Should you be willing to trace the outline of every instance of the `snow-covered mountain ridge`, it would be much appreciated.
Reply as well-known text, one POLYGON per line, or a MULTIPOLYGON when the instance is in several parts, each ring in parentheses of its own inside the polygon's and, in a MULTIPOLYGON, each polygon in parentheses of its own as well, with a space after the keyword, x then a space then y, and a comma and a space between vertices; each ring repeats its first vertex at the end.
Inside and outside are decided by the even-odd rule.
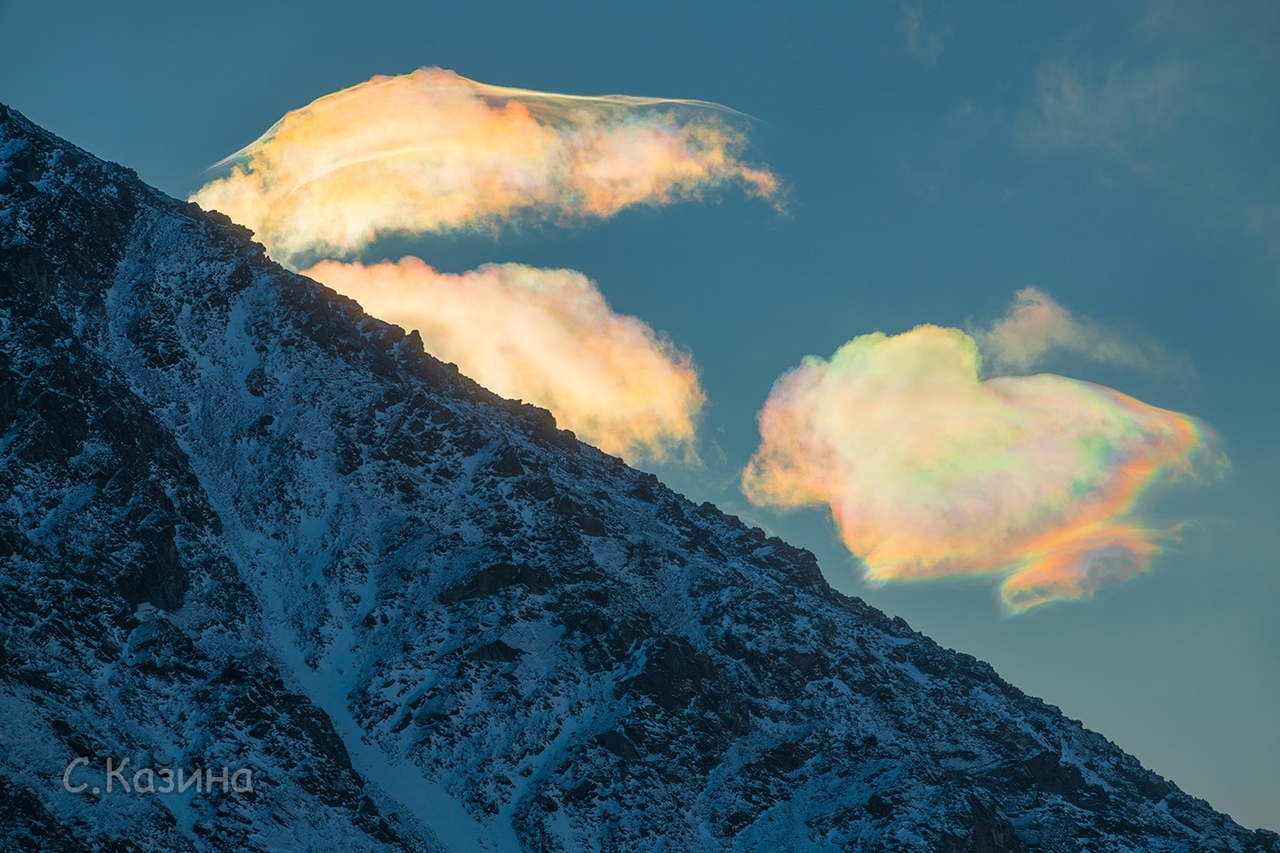
POLYGON ((0 840, 20 850, 607 850, 1280 851, 1276 834, 1248 831, 1149 771, 1114 745, 1001 680, 987 664, 948 650, 827 585, 812 555, 681 496, 558 429, 548 412, 496 397, 422 351, 420 338, 365 315, 354 302, 272 263, 245 229, 146 187, 127 169, 101 162, 0 106, 0 664, 0 840), (77 756, 154 768, 252 768, 253 791, 71 792, 63 772, 77 756))

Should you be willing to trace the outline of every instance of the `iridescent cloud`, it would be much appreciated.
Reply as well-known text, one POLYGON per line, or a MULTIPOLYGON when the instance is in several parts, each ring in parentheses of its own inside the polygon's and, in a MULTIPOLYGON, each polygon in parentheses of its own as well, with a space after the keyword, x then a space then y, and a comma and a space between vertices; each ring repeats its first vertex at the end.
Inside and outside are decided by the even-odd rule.
POLYGON ((261 137, 220 165, 231 165, 230 174, 205 186, 192 197, 203 207, 216 209, 253 230, 275 259, 288 263, 307 257, 346 257, 382 236, 490 229, 505 222, 529 219, 562 223, 612 215, 629 206, 695 199, 725 185, 740 185, 748 194, 778 200, 780 184, 770 172, 740 159, 746 144, 741 115, 706 102, 616 96, 588 97, 544 93, 485 85, 435 67, 398 77, 379 76, 288 113, 261 137))
POLYGON ((274 258, 293 267, 314 264, 307 273, 358 300, 369 313, 420 331, 429 350, 495 391, 548 407, 565 426, 606 450, 628 457, 660 458, 676 450, 691 458, 697 413, 705 399, 690 359, 638 319, 613 313, 595 285, 577 272, 491 264, 462 275, 443 275, 416 258, 372 266, 321 260, 348 257, 383 236, 491 230, 505 223, 535 221, 563 224, 612 216, 626 207, 694 200, 732 184, 780 206, 780 182, 767 170, 743 162, 745 117, 707 102, 618 96, 582 97, 484 85, 433 67, 402 76, 374 78, 287 114, 256 141, 222 163, 230 172, 199 190, 192 199, 252 229, 274 258))
POLYGON ((560 424, 606 451, 628 457, 662 458, 672 453, 691 455, 697 416, 704 399, 691 359, 637 318, 614 313, 592 281, 572 270, 545 270, 517 264, 488 265, 462 274, 444 274, 411 256, 398 262, 365 266, 326 260, 304 273, 356 299, 370 313, 420 332, 428 352, 458 365, 461 371, 501 395, 520 398, 552 410, 560 424))
POLYGON ((1143 525, 1134 512, 1145 493, 1157 484, 1183 479, 1206 479, 1222 473, 1228 464, 1203 426, 1190 417, 1150 406, 1106 387, 1053 375, 1008 376, 982 380, 978 343, 963 331, 926 325, 895 337, 878 333, 854 338, 827 360, 811 357, 778 380, 758 418, 762 442, 743 475, 743 490, 753 502, 788 507, 828 505, 848 548, 862 559, 869 581, 918 580, 990 574, 1002 577, 1002 599, 1017 613, 1051 601, 1088 598, 1101 586, 1145 571, 1163 543, 1177 532, 1143 525))

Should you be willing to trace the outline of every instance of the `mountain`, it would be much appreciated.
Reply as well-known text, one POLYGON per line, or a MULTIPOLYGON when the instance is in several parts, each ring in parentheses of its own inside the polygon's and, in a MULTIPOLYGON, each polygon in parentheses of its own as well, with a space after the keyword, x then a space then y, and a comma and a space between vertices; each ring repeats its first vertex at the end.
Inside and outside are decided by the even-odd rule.
POLYGON ((130 170, 98 160, 0 106, 0 841, 14 850, 1051 851, 1280 851, 1280 835, 1248 831, 1145 768, 1110 742, 1000 679, 988 664, 946 649, 825 582, 812 555, 680 495, 559 429, 547 411, 497 397, 424 352, 420 337, 365 315, 356 303, 273 263, 243 227, 147 187, 130 170))

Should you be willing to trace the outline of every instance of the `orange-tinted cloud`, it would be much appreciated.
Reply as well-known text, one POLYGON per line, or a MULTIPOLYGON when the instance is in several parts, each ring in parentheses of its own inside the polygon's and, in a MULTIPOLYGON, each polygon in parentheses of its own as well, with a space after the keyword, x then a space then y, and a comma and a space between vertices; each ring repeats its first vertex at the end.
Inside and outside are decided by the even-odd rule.
POLYGON ((1054 354, 1065 353, 1092 361, 1158 372, 1185 374, 1192 372, 1186 359, 1168 352, 1149 339, 1139 342, 1096 321, 1075 316, 1045 293, 1032 286, 1018 292, 1007 316, 974 334, 980 345, 985 373, 1024 373, 1054 354))
POLYGON ((639 319, 614 313, 592 281, 572 270, 546 270, 515 264, 489 265, 461 274, 442 273, 411 256, 398 262, 369 265, 324 261, 304 273, 358 300, 367 312, 420 332, 427 350, 499 394, 520 398, 551 410, 561 425, 606 451, 632 459, 638 457, 661 458, 671 453, 691 454, 697 415, 705 399, 691 360, 639 319))
POLYGON ((1001 576, 1004 602, 1016 613, 1050 601, 1086 598, 1101 586, 1143 572, 1172 531, 1143 526, 1135 514, 1136 505, 1152 486, 1172 480, 1209 477, 1221 473, 1227 464, 1203 426, 1190 417, 1152 407, 1109 388, 1053 375, 1009 376, 982 380, 977 341, 960 330, 925 325, 895 337, 878 333, 854 338, 827 360, 811 357, 778 380, 758 418, 763 441, 743 475, 743 490, 753 502, 788 507, 828 505, 848 548, 862 559, 869 581, 918 580, 988 574, 1001 576))
POLYGON ((780 205, 780 183, 768 170, 743 162, 745 117, 707 102, 616 96, 582 97, 489 86, 434 67, 395 77, 379 76, 288 113, 260 138, 221 164, 231 171, 198 191, 192 199, 249 227, 274 258, 293 267, 312 265, 308 274, 355 298, 372 314, 420 331, 429 350, 497 392, 548 407, 567 428, 612 453, 660 458, 674 451, 691 456, 696 419, 704 397, 690 359, 638 319, 614 314, 594 284, 577 272, 492 264, 462 275, 442 274, 415 258, 372 266, 321 260, 347 257, 384 236, 491 230, 507 222, 538 221, 566 224, 611 216, 630 206, 699 199, 730 184, 780 205))
POLYGON ((379 76, 288 113, 262 137, 220 165, 233 164, 229 175, 207 184, 192 197, 205 209, 217 209, 252 229, 275 259, 292 264, 304 259, 346 257, 382 236, 490 229, 505 222, 526 219, 561 222, 613 215, 629 206, 696 199, 719 187, 736 184, 752 195, 778 200, 780 184, 770 172, 740 159, 746 144, 739 115, 710 103, 620 96, 586 97, 562 95, 484 85, 435 67, 400 76, 379 76))

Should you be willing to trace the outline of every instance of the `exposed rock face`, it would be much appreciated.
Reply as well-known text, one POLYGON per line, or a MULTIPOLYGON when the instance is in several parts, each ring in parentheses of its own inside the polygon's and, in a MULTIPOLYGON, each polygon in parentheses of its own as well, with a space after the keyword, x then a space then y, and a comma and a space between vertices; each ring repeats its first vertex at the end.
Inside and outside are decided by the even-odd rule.
POLYGON ((706 505, 698 506, 557 428, 547 412, 496 397, 423 352, 419 337, 365 316, 355 303, 269 261, 244 229, 145 187, 129 170, 99 161, 0 106, 0 723, 0 840, 17 849, 647 850, 1280 851, 1277 835, 1247 831, 1151 772, 1103 738, 1002 681, 988 665, 945 649, 825 583, 813 557, 706 505), (79 755, 87 783, 109 758, 136 768, 251 768, 253 791, 68 792, 62 772, 79 755))

